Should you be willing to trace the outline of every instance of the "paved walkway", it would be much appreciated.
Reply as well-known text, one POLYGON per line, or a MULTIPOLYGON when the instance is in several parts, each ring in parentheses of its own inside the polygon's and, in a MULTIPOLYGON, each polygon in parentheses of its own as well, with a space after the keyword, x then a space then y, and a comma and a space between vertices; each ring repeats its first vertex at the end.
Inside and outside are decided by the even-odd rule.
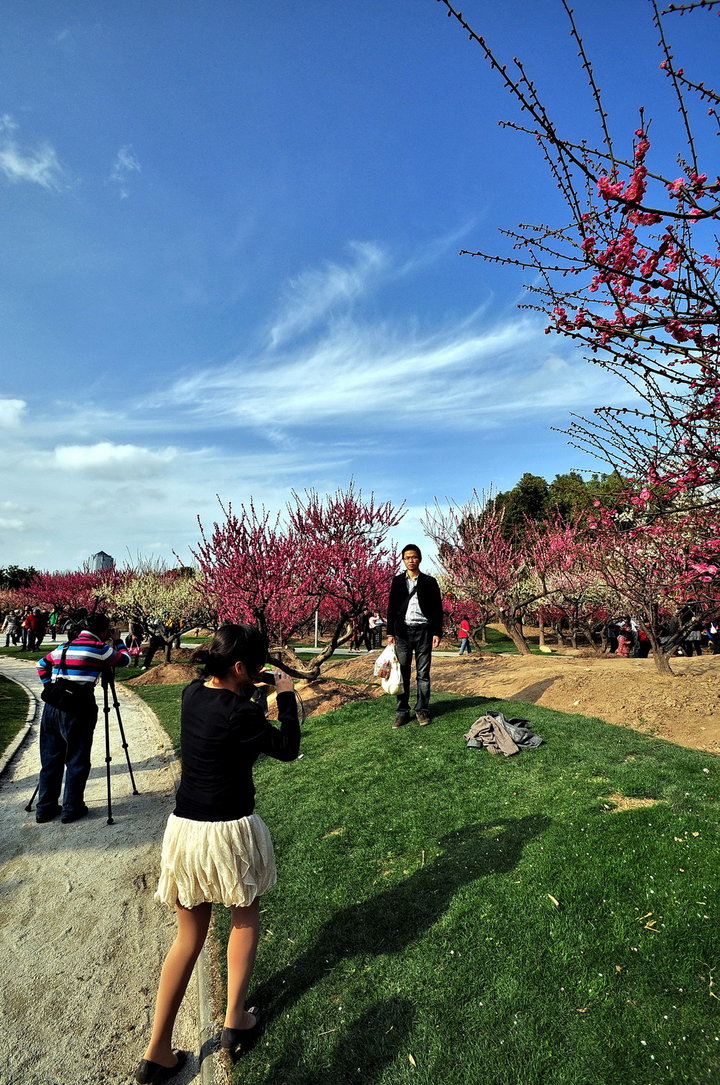
MULTIPOLYGON (((138 793, 134 796, 114 710, 109 717, 113 825, 107 824, 104 720, 102 691, 96 693, 100 710, 93 750, 93 767, 86 792, 90 815, 76 824, 36 823, 34 813, 24 811, 36 785, 39 768, 38 733, 41 704, 37 701, 40 685, 34 664, 0 656, 0 672, 24 685, 32 697, 30 731, 0 777, 0 938, 4 968, 0 991, 0 1084, 5 1085, 119 1085, 130 1081, 148 1038, 160 965, 174 934, 174 914, 153 901, 164 825, 174 801, 176 758, 153 712, 135 695, 117 683, 118 699, 138 793)), ((215 1030, 208 1014, 207 966, 197 969, 178 1019, 175 1044, 194 1053, 176 1082, 223 1082, 222 1069, 210 1054, 215 1030), (201 1042, 208 1057, 200 1064, 201 1042)))

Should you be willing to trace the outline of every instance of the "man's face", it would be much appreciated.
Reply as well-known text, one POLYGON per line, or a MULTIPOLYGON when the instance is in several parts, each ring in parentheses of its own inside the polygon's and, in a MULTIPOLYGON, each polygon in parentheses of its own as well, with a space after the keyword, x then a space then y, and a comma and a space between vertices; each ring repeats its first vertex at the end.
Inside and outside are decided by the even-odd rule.
POLYGON ((408 572, 412 577, 416 576, 419 571, 420 561, 420 557, 416 550, 407 550, 403 556, 403 561, 408 572))

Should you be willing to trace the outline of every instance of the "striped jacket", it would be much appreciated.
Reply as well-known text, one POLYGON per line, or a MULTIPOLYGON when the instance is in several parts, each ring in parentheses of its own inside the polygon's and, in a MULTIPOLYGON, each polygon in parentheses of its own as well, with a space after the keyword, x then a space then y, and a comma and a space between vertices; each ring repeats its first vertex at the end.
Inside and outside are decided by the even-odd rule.
POLYGON ((57 647, 37 663, 37 670, 43 684, 58 676, 74 682, 94 684, 104 669, 109 667, 126 666, 131 660, 123 641, 117 642, 115 647, 104 642, 87 630, 83 630, 69 645, 57 647), (65 665, 61 669, 61 658, 64 647, 67 647, 65 665))

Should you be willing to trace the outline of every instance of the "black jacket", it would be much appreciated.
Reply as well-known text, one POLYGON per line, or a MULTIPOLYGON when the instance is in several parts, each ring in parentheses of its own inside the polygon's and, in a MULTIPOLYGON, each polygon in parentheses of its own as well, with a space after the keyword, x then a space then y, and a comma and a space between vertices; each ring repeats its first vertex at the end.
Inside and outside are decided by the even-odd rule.
MULTIPOLYGON (((429 624, 432 635, 442 637, 443 619, 442 600, 439 585, 433 577, 420 572, 418 578, 417 598, 420 607, 429 624)), ((391 583, 387 611, 387 635, 393 636, 405 634, 405 617, 409 596, 406 581, 406 575, 404 572, 395 576, 391 583)))

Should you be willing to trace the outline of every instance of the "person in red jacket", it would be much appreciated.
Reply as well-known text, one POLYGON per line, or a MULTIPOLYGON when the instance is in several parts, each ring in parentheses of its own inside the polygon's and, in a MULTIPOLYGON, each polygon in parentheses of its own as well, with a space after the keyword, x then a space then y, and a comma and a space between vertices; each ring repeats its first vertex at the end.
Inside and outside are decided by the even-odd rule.
POLYGON ((462 656, 466 651, 469 655, 472 651, 470 639, 471 630, 469 620, 466 614, 463 616, 458 629, 458 636, 460 643, 458 655, 462 656))

